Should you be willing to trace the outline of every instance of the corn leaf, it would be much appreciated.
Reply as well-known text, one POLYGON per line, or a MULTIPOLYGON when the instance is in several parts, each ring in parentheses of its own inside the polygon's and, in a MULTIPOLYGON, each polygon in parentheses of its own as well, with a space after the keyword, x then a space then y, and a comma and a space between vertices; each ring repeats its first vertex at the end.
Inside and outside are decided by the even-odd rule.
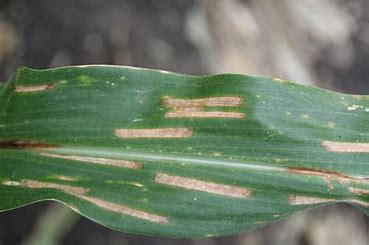
POLYGON ((180 75, 163 71, 111 66, 78 66, 44 70, 21 68, 5 86, 0 86, 0 210, 4 211, 42 200, 57 200, 85 216, 112 229, 139 234, 173 237, 201 237, 226 235, 262 226, 308 208, 339 202, 348 202, 368 213, 369 197, 369 100, 367 96, 346 95, 299 85, 276 79, 230 74, 200 77, 180 75))

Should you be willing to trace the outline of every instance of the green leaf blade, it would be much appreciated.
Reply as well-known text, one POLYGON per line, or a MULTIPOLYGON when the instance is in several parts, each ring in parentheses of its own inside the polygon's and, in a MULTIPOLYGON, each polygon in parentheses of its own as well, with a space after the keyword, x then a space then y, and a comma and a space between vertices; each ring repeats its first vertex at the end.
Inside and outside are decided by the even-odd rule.
POLYGON ((151 70, 106 66, 85 66, 60 68, 40 71, 22 68, 11 82, 7 91, 0 99, 3 112, 0 117, 0 192, 3 200, 0 205, 0 210, 6 210, 44 199, 54 199, 62 202, 95 221, 114 229, 135 233, 175 237, 195 237, 218 236, 258 227, 313 206, 337 202, 349 202, 366 207, 368 199, 368 134, 369 97, 345 95, 266 78, 227 74, 207 77, 196 77, 151 70))

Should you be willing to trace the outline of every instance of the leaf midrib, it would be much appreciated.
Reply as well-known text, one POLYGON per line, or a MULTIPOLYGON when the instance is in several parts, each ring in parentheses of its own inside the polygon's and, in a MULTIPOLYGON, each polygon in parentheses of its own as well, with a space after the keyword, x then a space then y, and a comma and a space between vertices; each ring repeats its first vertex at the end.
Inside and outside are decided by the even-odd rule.
POLYGON ((273 164, 261 162, 247 162, 225 159, 214 160, 209 158, 201 157, 194 157, 182 154, 153 153, 144 152, 124 149, 115 150, 111 148, 91 147, 60 147, 56 148, 49 148, 42 151, 61 154, 70 155, 75 155, 95 157, 112 158, 121 158, 127 160, 155 161, 159 161, 165 163, 171 163, 175 162, 180 163, 185 163, 195 165, 204 165, 218 167, 229 167, 237 169, 245 169, 261 171, 280 172, 284 172, 288 169, 273 164))

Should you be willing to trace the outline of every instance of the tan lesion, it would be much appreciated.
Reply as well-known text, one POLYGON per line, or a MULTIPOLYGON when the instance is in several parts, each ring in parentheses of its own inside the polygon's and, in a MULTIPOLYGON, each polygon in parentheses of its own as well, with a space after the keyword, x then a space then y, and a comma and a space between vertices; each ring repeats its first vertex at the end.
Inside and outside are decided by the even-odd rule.
POLYGON ((41 153, 39 154, 46 157, 55 158, 70 160, 83 162, 96 164, 105 165, 123 168, 138 169, 142 168, 143 167, 142 163, 134 161, 123 160, 119 159, 103 158, 90 157, 74 155, 64 155, 45 153, 41 153))
POLYGON ((8 181, 3 181, 2 184, 8 186, 20 186, 20 182, 16 181, 6 180, 8 181))
POLYGON ((79 196, 79 197, 100 207, 101 208, 125 215, 127 215, 157 223, 162 223, 164 224, 169 223, 169 219, 163 216, 162 216, 147 212, 131 208, 130 207, 117 204, 100 199, 94 197, 84 196, 79 196))
POLYGON ((347 186, 347 185, 354 184, 369 184, 369 180, 368 176, 352 176, 326 170, 295 167, 288 167, 287 170, 288 173, 305 176, 308 177, 316 177, 320 178, 327 183, 328 188, 331 190, 334 188, 333 181, 337 181, 339 184, 347 186))
MULTIPOLYGON (((348 193, 353 194, 358 197, 362 196, 369 195, 369 189, 365 189, 365 184, 366 185, 369 185, 369 179, 365 176, 357 177, 359 176, 351 176, 339 173, 322 170, 302 168, 291 167, 286 170, 290 173, 304 176, 309 177, 315 177, 320 178, 325 181, 328 187, 329 191, 334 189, 333 181, 337 181, 340 184, 346 187, 348 193), (359 185, 364 186, 364 188, 360 188, 351 185, 359 185)), ((360 205, 365 206, 369 205, 369 204, 363 201, 354 199, 350 199, 349 201, 360 205)))
POLYGON ((321 144, 326 150, 332 152, 351 153, 369 153, 369 143, 360 143, 346 142, 342 142, 330 141, 324 140, 326 141, 322 141, 321 144))
POLYGON ((115 134, 118 138, 122 138, 126 139, 135 138, 158 139, 163 139, 184 138, 190 138, 192 135, 192 129, 188 128, 165 128, 143 129, 127 129, 121 128, 123 129, 117 129, 115 130, 115 134))
POLYGON ((40 92, 42 91, 54 89, 58 84, 64 84, 68 82, 65 80, 61 80, 53 83, 48 83, 37 85, 29 86, 21 85, 17 85, 15 89, 15 92, 20 93, 27 93, 40 92))
POLYGON ((240 107, 243 103, 243 99, 240 97, 214 97, 194 99, 185 99, 173 98, 169 96, 165 96, 163 99, 163 105, 170 109, 165 115, 166 118, 225 118, 244 119, 245 117, 244 113, 240 112, 225 111, 217 110, 205 110, 206 107, 240 107))
POLYGON ((355 204, 367 207, 369 206, 369 203, 366 202, 361 200, 353 199, 335 199, 325 198, 306 196, 298 196, 292 195, 288 198, 290 206, 291 205, 305 205, 324 204, 339 202, 342 202, 355 204))
MULTIPOLYGON (((126 215, 145 220, 157 223, 161 223, 164 224, 169 223, 169 219, 166 217, 148 212, 136 209, 123 205, 118 204, 101 199, 95 197, 87 196, 87 193, 90 192, 90 188, 86 188, 66 185, 62 184, 46 182, 39 181, 26 179, 24 179, 19 182, 15 181, 6 181, 2 182, 3 185, 17 187, 21 187, 35 189, 54 189, 59 190, 89 202, 97 206, 106 210, 121 214, 122 215, 126 215)), ((75 208, 78 212, 81 210, 75 208)))
POLYGON ((170 175, 163 173, 156 173, 155 178, 155 182, 166 185, 184 188, 189 190, 193 190, 206 192, 219 195, 231 197, 241 198, 245 198, 251 195, 251 190, 247 188, 224 184, 205 181, 197 179, 189 178, 178 176, 170 175))
POLYGON ((240 112, 232 112, 212 111, 205 111, 204 112, 202 108, 177 108, 179 109, 174 109, 170 111, 165 114, 165 117, 170 118, 234 118, 241 119, 246 118, 244 114, 240 112))
POLYGON ((313 169, 297 167, 288 167, 286 172, 298 175, 302 175, 308 177, 317 177, 322 179, 327 185, 329 189, 333 189, 334 187, 332 181, 336 181, 343 185, 347 185, 355 181, 357 182, 363 180, 352 178, 354 177, 344 175, 339 173, 327 171, 325 170, 313 169))
POLYGON ((70 182, 72 182, 76 181, 76 179, 70 176, 62 175, 55 175, 54 177, 59 180, 70 182))
POLYGON ((164 104, 168 107, 177 108, 182 107, 180 108, 199 107, 238 107, 242 105, 243 101, 241 97, 214 97, 195 99, 181 99, 173 98, 169 96, 164 96, 166 97, 163 97, 164 104))
POLYGON ((369 190, 355 187, 350 187, 348 188, 349 192, 350 192, 354 194, 361 195, 369 195, 369 190))
POLYGON ((57 84, 58 83, 50 83, 48 84, 39 85, 29 86, 21 86, 23 85, 16 86, 15 91, 15 92, 22 93, 26 93, 39 92, 41 91, 53 89, 57 84))
POLYGON ((319 204, 333 202, 337 201, 333 199, 322 198, 306 196, 293 196, 293 195, 289 197, 289 204, 294 205, 304 205, 319 204))
POLYGON ((49 188, 54 189, 60 190, 67 193, 75 195, 84 195, 90 191, 90 189, 89 188, 85 188, 72 186, 61 184, 47 182, 43 182, 34 180, 29 180, 25 179, 20 182, 20 186, 23 187, 35 189, 49 188))
POLYGON ((338 183, 348 187, 347 188, 347 193, 354 194, 353 199, 334 199, 322 198, 306 196, 289 196, 289 203, 293 205, 315 204, 333 202, 348 202, 356 204, 363 206, 369 206, 369 203, 361 200, 355 199, 361 196, 369 195, 369 189, 360 188, 358 187, 348 186, 353 184, 360 185, 365 185, 369 184, 369 179, 365 177, 352 176, 346 175, 339 173, 322 170, 315 169, 301 168, 291 167, 287 169, 289 173, 301 175, 308 177, 316 177, 320 178, 326 182, 330 191, 334 188, 332 181, 337 181, 338 183))

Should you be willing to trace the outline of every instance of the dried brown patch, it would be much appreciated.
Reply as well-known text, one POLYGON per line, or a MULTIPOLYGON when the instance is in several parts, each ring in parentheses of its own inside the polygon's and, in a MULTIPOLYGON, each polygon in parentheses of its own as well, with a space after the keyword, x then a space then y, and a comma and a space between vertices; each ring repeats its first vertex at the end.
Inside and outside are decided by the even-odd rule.
POLYGON ((212 111, 205 111, 204 112, 202 108, 193 107, 195 108, 183 108, 175 109, 170 111, 165 114, 165 117, 170 118, 229 118, 244 119, 245 117, 244 113, 238 112, 232 112, 212 111))
POLYGON ((344 142, 326 141, 322 141, 321 144, 327 151, 335 152, 350 153, 369 153, 369 143, 360 143, 344 142))
MULTIPOLYGON (((23 180, 19 183, 21 187, 38 189, 47 188, 56 189, 75 196, 90 202, 102 208, 115 212, 125 215, 133 216, 137 218, 143 219, 158 223, 169 223, 168 219, 165 217, 135 209, 125 206, 113 203, 107 201, 92 197, 86 196, 86 193, 90 191, 90 189, 59 184, 46 182, 42 182, 33 180, 23 180)), ((79 212, 81 212, 77 208, 73 208, 79 212)), ((9 185, 8 181, 7 183, 2 183, 9 185)))
POLYGON ((299 196, 290 196, 289 199, 289 203, 293 205, 306 205, 326 203, 330 202, 334 202, 337 201, 333 199, 319 198, 315 197, 299 196))
POLYGON ((245 117, 244 113, 238 112, 209 111, 205 111, 203 107, 237 107, 241 106, 243 102, 240 97, 215 97, 196 99, 177 99, 167 96, 163 98, 165 106, 171 108, 171 110, 165 114, 165 117, 170 118, 227 118, 244 119, 245 117))
POLYGON ((320 204, 332 202, 342 202, 356 204, 367 207, 369 206, 369 203, 366 202, 361 200, 351 199, 346 199, 342 200, 332 199, 321 198, 302 196, 290 196, 289 199, 289 203, 292 205, 305 205, 320 204))
POLYGON ((56 175, 55 178, 59 179, 59 180, 71 182, 72 182, 76 180, 72 177, 63 175, 56 175))
POLYGON ((47 148, 54 147, 54 145, 47 144, 39 142, 33 141, 14 140, 12 141, 4 141, 0 142, 0 148, 9 149, 16 149, 33 148, 47 148))
POLYGON ((37 92, 47 90, 53 89, 56 85, 56 83, 50 83, 48 84, 39 85, 31 86, 16 86, 15 91, 15 92, 28 93, 33 92, 37 92))
POLYGON ((196 99, 177 99, 167 96, 163 98, 164 100, 164 104, 168 107, 178 108, 181 107, 237 107, 241 105, 243 101, 242 102, 242 98, 238 97, 215 97, 196 99))
POLYGON ((143 167, 143 166, 140 162, 124 160, 116 159, 100 158, 90 157, 71 155, 63 155, 44 153, 40 153, 40 155, 48 157, 55 158, 85 162, 111 166, 124 168, 139 169, 143 167))
POLYGON ((19 186, 20 184, 20 182, 16 181, 6 181, 2 182, 3 185, 10 186, 19 186))
POLYGON ((188 189, 193 190, 201 191, 220 195, 241 198, 246 198, 251 194, 251 190, 245 188, 216 183, 210 182, 194 179, 177 176, 168 175, 163 173, 157 173, 155 177, 155 182, 172 186, 180 187, 188 189))
POLYGON ((116 129, 115 131, 115 135, 120 138, 144 138, 161 139, 182 138, 188 138, 192 136, 192 130, 188 128, 159 128, 155 129, 116 129))
POLYGON ((154 214, 135 209, 125 206, 113 203, 107 201, 92 197, 84 196, 79 196, 79 197, 96 205, 102 208, 115 212, 125 215, 127 215, 157 223, 164 223, 164 224, 169 222, 168 218, 154 214))
POLYGON ((288 171, 290 173, 307 176, 308 177, 312 177, 314 176, 319 177, 327 183, 329 189, 333 189, 332 179, 333 180, 338 181, 340 184, 347 185, 351 183, 352 182, 363 182, 366 180, 362 179, 358 179, 338 173, 328 171, 324 170, 313 169, 305 168, 290 167, 289 166, 288 171))
POLYGON ((24 179, 26 180, 22 180, 20 186, 28 188, 40 189, 43 188, 48 188, 60 190, 69 194, 78 195, 83 195, 90 191, 89 190, 88 188, 77 187, 59 184, 46 182, 42 182, 33 180, 28 180, 24 179))
POLYGON ((349 192, 360 195, 367 195, 369 194, 369 190, 360 188, 350 187, 349 188, 349 192))

